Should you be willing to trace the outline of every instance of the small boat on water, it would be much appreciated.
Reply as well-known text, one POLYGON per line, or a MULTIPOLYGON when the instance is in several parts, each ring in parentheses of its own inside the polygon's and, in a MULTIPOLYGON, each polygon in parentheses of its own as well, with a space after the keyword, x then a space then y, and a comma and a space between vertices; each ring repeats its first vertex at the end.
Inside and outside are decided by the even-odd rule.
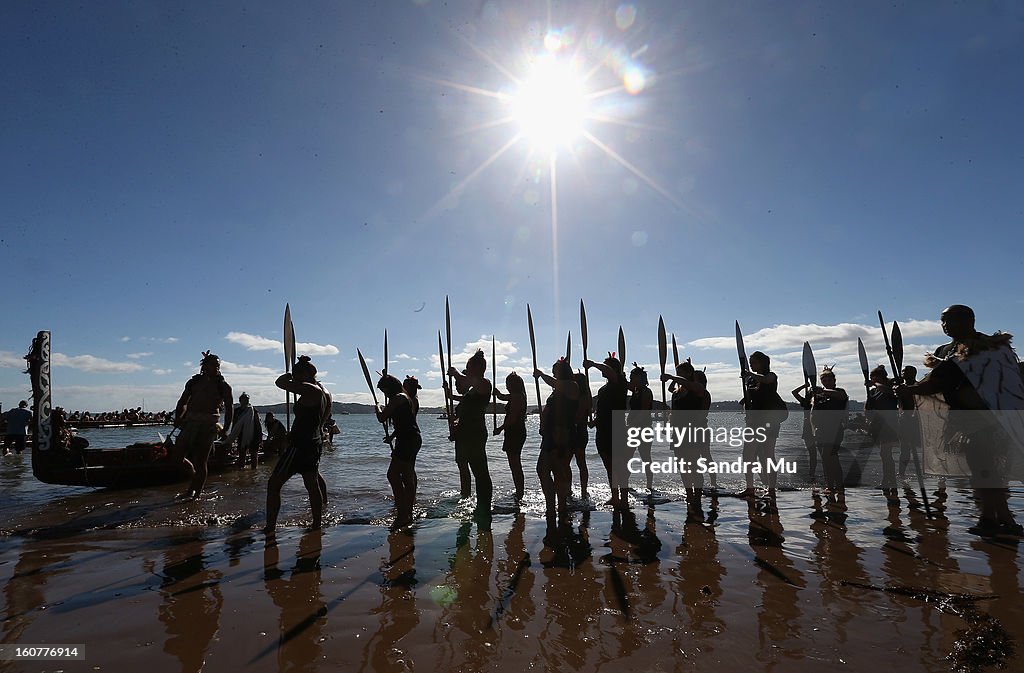
MULTIPOLYGON (((107 487, 137 487, 178 482, 190 478, 190 473, 183 461, 174 459, 174 444, 170 436, 159 442, 141 442, 118 448, 87 448, 86 440, 74 436, 64 414, 52 408, 50 371, 51 361, 50 331, 39 331, 26 358, 32 385, 35 414, 33 421, 34 439, 31 450, 33 472, 36 478, 45 483, 78 486, 107 487)), ((233 458, 216 449, 207 464, 210 474, 240 467, 233 458)))

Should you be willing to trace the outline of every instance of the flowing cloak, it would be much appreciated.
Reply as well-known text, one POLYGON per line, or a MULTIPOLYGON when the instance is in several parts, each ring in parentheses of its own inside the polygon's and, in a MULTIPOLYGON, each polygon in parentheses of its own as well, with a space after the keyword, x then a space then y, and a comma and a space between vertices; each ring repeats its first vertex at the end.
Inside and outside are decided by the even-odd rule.
POLYGON ((943 394, 915 396, 920 420, 924 471, 930 474, 944 476, 971 476, 964 451, 958 443, 954 425, 963 426, 956 415, 984 415, 984 420, 969 419, 969 425, 976 429, 979 423, 991 426, 999 443, 1005 445, 998 447, 1005 457, 1005 463, 1000 466, 1006 479, 1024 480, 1024 383, 1016 355, 1006 338, 995 348, 974 353, 965 359, 952 355, 947 360, 925 361, 928 365, 934 367, 945 361, 955 362, 991 412, 955 410, 946 400, 943 394))

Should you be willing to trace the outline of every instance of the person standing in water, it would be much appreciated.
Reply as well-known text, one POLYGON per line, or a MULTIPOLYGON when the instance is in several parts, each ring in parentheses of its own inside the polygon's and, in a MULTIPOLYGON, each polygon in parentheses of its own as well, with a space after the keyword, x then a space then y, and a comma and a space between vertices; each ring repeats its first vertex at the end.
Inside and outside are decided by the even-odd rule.
MULTIPOLYGON (((746 426, 751 429, 764 428, 764 440, 753 439, 744 443, 743 461, 755 462, 762 467, 761 481, 767 488, 768 499, 775 499, 777 474, 774 470, 769 469, 770 461, 774 461, 776 445, 781 422, 778 417, 788 415, 784 402, 777 393, 778 379, 774 372, 770 372, 770 358, 764 352, 756 351, 750 355, 745 390, 744 406, 746 410, 746 426)), ((749 498, 754 496, 753 475, 749 470, 745 472, 746 488, 740 495, 749 498)))
POLYGON ((258 462, 258 454, 262 439, 262 429, 258 413, 250 403, 250 397, 244 391, 239 397, 239 405, 234 411, 230 432, 228 433, 226 441, 228 448, 236 439, 238 443, 238 456, 236 466, 244 466, 251 455, 251 466, 256 469, 258 462))
MULTIPOLYGON (((705 456, 710 462, 710 438, 707 432, 711 396, 706 387, 706 379, 699 379, 690 358, 676 366, 676 375, 666 374, 662 375, 662 381, 670 383, 672 391, 671 408, 675 413, 674 424, 679 425, 685 424, 692 429, 687 438, 672 447, 676 457, 696 467, 698 459, 705 456)), ((687 500, 687 522, 696 522, 703 519, 701 499, 704 482, 703 473, 694 468, 680 474, 686 492, 687 500)), ((715 473, 711 473, 712 484, 715 485, 715 473)))
POLYGON ((545 498, 547 515, 567 516, 567 500, 571 485, 570 461, 573 455, 574 433, 579 402, 579 390, 569 363, 563 358, 553 364, 551 376, 535 369, 534 377, 542 380, 553 389, 544 406, 541 417, 541 444, 537 467, 537 471, 545 498))
MULTIPOLYGON (((647 372, 635 362, 629 376, 629 389, 631 393, 628 402, 630 412, 627 423, 629 427, 649 427, 652 420, 653 402, 653 393, 649 385, 647 372)), ((650 469, 652 442, 641 442, 638 449, 640 455, 648 493, 653 495, 653 473, 650 469)), ((626 456, 628 461, 633 456, 626 456)))
POLYGON ((590 499, 588 487, 589 481, 589 471, 586 456, 586 448, 589 442, 589 424, 593 406, 593 398, 589 386, 589 381, 585 373, 577 372, 574 377, 580 393, 580 397, 575 422, 575 428, 573 438, 573 454, 580 477, 581 497, 584 501, 590 499))
POLYGON ((224 429, 233 423, 233 397, 231 389, 220 372, 220 359, 206 350, 200 365, 200 373, 189 379, 176 405, 174 425, 182 429, 175 445, 175 456, 192 474, 191 484, 184 497, 198 500, 201 494, 208 474, 207 463, 217 437, 224 434, 224 429), (219 426, 222 409, 225 417, 224 426, 219 426))
POLYGON ((1011 345, 1011 335, 999 332, 989 335, 976 331, 974 310, 964 305, 951 305, 940 316, 943 331, 952 340, 925 357, 925 365, 932 371, 919 383, 897 387, 895 391, 898 397, 910 394, 918 396, 939 396, 951 410, 945 429, 946 450, 954 449, 961 454, 970 473, 971 483, 980 512, 978 523, 968 531, 981 536, 996 535, 1024 536, 1024 528, 1017 523, 1009 507, 1008 473, 1021 459, 1021 431, 1018 414, 1024 407, 1024 382, 1017 357, 1011 345))
POLYGON ((317 371, 308 356, 301 356, 292 368, 293 372, 282 374, 274 383, 277 387, 297 395, 292 426, 288 435, 288 447, 280 457, 268 481, 266 534, 274 535, 281 503, 281 491, 284 484, 292 475, 300 474, 310 499, 312 514, 312 529, 321 529, 323 511, 327 501, 326 483, 319 471, 319 464, 325 439, 323 428, 332 411, 332 400, 330 394, 316 378, 317 371))
POLYGON ((415 391, 420 387, 415 378, 407 377, 404 384, 392 375, 383 375, 376 386, 389 400, 384 409, 374 408, 378 419, 383 423, 391 421, 393 425, 391 461, 387 474, 388 480, 392 487, 396 510, 396 518, 393 525, 395 529, 412 524, 417 485, 415 466, 416 457, 422 445, 422 437, 416 420, 419 404, 414 394, 410 395, 409 390, 415 391))
POLYGON ((502 451, 506 454, 515 488, 515 503, 520 503, 525 494, 525 478, 522 462, 522 452, 526 439, 526 418, 527 398, 524 380, 516 373, 512 372, 506 378, 507 395, 498 390, 495 391, 497 398, 505 403, 505 414, 503 423, 494 430, 495 435, 504 433, 502 451))
MULTIPOLYGON (((914 452, 921 447, 921 431, 916 408, 916 401, 913 394, 905 392, 902 396, 898 396, 899 412, 898 430, 900 447, 900 454, 898 472, 898 478, 901 480, 905 479, 907 468, 914 452)), ((907 364, 902 371, 902 379, 904 386, 914 386, 917 382, 917 368, 907 364)))
POLYGON ((613 425, 614 413, 626 410, 628 389, 622 363, 611 353, 601 364, 587 358, 583 364, 585 368, 597 368, 608 382, 599 390, 595 408, 595 445, 605 467, 611 492, 611 498, 605 503, 617 507, 628 507, 628 471, 624 460, 618 460, 613 451, 613 425))
POLYGON ((824 479, 826 486, 833 494, 841 497, 844 489, 843 473, 839 455, 844 433, 849 397, 845 390, 836 386, 836 377, 832 367, 824 366, 820 375, 821 386, 811 388, 811 420, 814 432, 815 442, 822 459, 824 479))
POLYGON ((490 514, 493 487, 489 473, 486 454, 487 426, 485 418, 491 395, 491 383, 485 378, 486 368, 486 359, 482 350, 478 350, 468 361, 464 374, 452 366, 449 371, 462 395, 456 395, 445 386, 446 395, 459 403, 455 445, 456 461, 460 468, 462 497, 468 497, 470 488, 467 466, 476 482, 477 508, 479 514, 490 514))
POLYGON ((881 488, 889 502, 898 502, 896 475, 896 467, 893 455, 893 451, 899 440, 897 418, 897 411, 899 407, 899 401, 893 390, 893 382, 888 378, 887 371, 882 364, 872 370, 869 375, 869 386, 864 408, 869 420, 869 431, 873 441, 879 446, 883 470, 881 488))
POLYGON ((811 398, 810 394, 806 395, 800 394, 810 388, 810 383, 806 381, 803 385, 791 391, 791 395, 794 397, 803 409, 803 423, 801 436, 808 454, 808 478, 811 484, 816 483, 817 449, 815 444, 813 427, 811 423, 811 398))

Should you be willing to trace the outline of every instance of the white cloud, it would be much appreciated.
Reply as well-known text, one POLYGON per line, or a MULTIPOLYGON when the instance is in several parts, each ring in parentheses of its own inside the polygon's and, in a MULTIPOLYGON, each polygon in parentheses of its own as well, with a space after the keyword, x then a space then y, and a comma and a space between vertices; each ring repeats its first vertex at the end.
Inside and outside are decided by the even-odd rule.
POLYGON ((26 362, 23 357, 7 351, 0 351, 0 367, 17 368, 24 369, 26 366, 26 362))
POLYGON ((118 339, 122 342, 127 342, 131 340, 131 337, 127 336, 123 336, 118 339))
POLYGON ((394 357, 398 360, 418 360, 418 358, 409 355, 405 353, 401 353, 397 355, 394 357))
MULTIPOLYGON (((240 345, 250 351, 272 350, 283 351, 283 342, 258 335, 231 331, 224 337, 227 341, 240 345)), ((322 345, 309 342, 297 342, 296 347, 296 354, 312 356, 335 355, 339 353, 338 348, 330 344, 322 345)))
POLYGON ((265 376, 272 376, 276 379, 280 375, 279 371, 268 367, 256 365, 244 365, 222 360, 221 363, 221 370, 224 375, 233 374, 255 374, 265 376))
POLYGON ((135 353, 130 353, 126 355, 127 358, 132 359, 139 359, 153 355, 153 352, 139 352, 135 353))
POLYGON ((53 365, 67 367, 93 373, 125 373, 143 370, 142 366, 136 363, 121 363, 108 360, 91 355, 70 356, 56 352, 52 354, 51 360, 53 365))
POLYGON ((161 369, 157 368, 151 370, 153 374, 160 375, 165 375, 169 374, 173 372, 173 370, 167 369, 161 369))

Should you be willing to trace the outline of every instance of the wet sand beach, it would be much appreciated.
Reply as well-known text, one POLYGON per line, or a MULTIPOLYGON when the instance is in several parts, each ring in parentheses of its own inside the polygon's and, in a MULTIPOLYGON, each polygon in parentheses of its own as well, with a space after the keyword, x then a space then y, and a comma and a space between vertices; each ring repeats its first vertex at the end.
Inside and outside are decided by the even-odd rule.
MULTIPOLYGON (((949 653, 974 643, 971 661, 1003 661, 1011 671, 1024 666, 1024 659, 1009 650, 1024 637, 1018 546, 1011 540, 983 540, 964 533, 975 513, 967 489, 938 487, 929 520, 910 491, 893 507, 876 491, 851 489, 845 512, 809 489, 780 493, 777 514, 733 497, 718 498, 702 524, 685 524, 685 503, 671 502, 624 512, 578 511, 562 526, 531 514, 498 514, 488 527, 454 516, 436 514, 399 533, 371 524, 334 524, 317 533, 286 523, 270 541, 259 531, 260 515, 238 516, 223 497, 196 504, 174 503, 159 493, 62 525, 30 525, 6 536, 0 558, 3 644, 84 643, 85 661, 0 662, 4 671, 329 671, 509 671, 514 670, 799 671, 892 669, 910 671, 955 671, 949 653)), ((1012 501, 1019 517, 1020 491, 1012 501)))

